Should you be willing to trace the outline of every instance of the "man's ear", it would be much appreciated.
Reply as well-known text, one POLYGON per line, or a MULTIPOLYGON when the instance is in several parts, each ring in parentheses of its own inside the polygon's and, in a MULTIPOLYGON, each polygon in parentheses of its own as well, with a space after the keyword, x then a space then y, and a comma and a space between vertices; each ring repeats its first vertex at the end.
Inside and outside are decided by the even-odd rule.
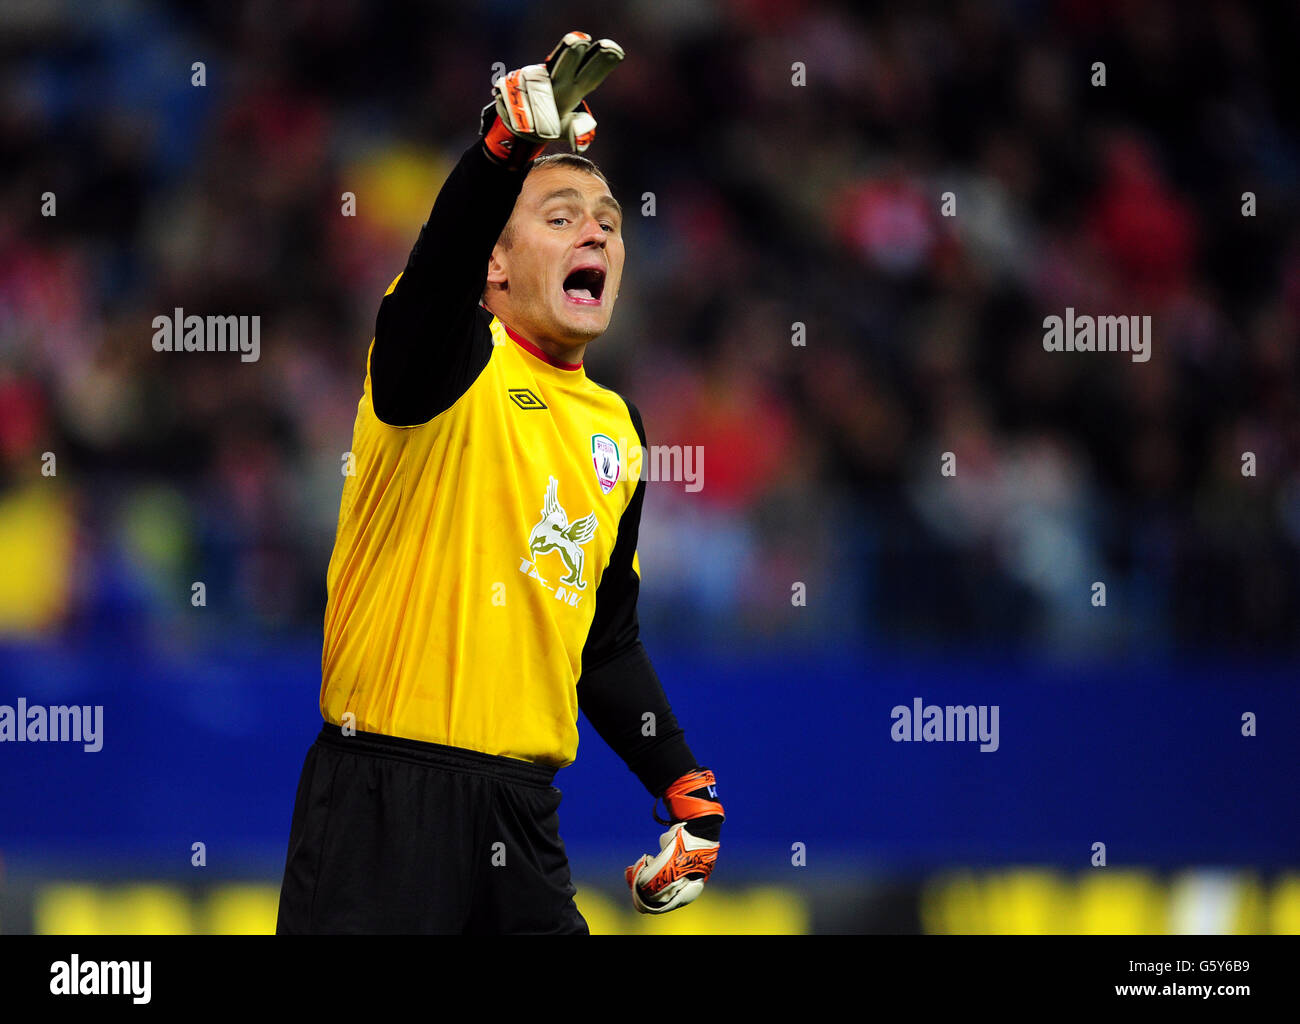
POLYGON ((493 249, 489 259, 487 281, 489 286, 504 288, 507 282, 506 253, 498 243, 493 249))

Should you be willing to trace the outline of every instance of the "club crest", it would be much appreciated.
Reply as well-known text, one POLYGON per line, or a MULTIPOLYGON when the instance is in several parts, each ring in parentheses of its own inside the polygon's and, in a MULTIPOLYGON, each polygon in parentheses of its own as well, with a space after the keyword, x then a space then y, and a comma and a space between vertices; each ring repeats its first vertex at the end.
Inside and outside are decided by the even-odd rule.
POLYGON ((622 469, 618 444, 605 434, 592 434, 591 439, 591 450, 593 463, 598 481, 603 493, 608 494, 618 482, 621 477, 622 469))

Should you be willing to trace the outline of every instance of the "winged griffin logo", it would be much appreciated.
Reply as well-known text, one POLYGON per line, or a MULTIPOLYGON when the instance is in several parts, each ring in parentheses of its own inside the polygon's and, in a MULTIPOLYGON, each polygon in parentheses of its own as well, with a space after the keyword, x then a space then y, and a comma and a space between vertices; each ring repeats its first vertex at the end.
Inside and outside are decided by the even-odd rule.
POLYGON ((597 523, 594 511, 571 524, 557 497, 558 481, 553 475, 549 480, 542 511, 542 518, 532 529, 529 540, 529 551, 535 557, 557 550, 569 573, 561 582, 579 590, 586 589, 587 584, 582 578, 585 556, 582 548, 594 535, 597 523))

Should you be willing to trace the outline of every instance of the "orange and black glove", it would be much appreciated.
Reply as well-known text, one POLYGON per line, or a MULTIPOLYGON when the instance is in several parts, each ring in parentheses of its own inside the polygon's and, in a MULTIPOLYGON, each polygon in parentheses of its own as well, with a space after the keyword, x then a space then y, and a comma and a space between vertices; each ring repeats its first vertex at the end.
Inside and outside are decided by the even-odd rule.
POLYGON ((670 827, 660 837, 660 853, 656 856, 645 854, 625 871, 635 909, 640 913, 661 914, 680 908, 698 897, 712 872, 718 855, 721 823, 725 820, 723 806, 717 801, 717 783, 713 772, 705 767, 682 776, 669 786, 662 796, 671 821, 664 821, 655 813, 655 820, 670 827))

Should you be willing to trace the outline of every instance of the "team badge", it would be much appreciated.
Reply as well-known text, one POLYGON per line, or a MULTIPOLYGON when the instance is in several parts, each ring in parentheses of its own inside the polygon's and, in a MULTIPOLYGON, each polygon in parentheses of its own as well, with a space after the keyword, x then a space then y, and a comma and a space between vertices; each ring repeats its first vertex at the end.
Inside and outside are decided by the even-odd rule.
POLYGON ((621 474, 621 465, 618 444, 605 434, 593 434, 591 438, 591 452, 597 478, 603 493, 608 494, 619 481, 621 474))

